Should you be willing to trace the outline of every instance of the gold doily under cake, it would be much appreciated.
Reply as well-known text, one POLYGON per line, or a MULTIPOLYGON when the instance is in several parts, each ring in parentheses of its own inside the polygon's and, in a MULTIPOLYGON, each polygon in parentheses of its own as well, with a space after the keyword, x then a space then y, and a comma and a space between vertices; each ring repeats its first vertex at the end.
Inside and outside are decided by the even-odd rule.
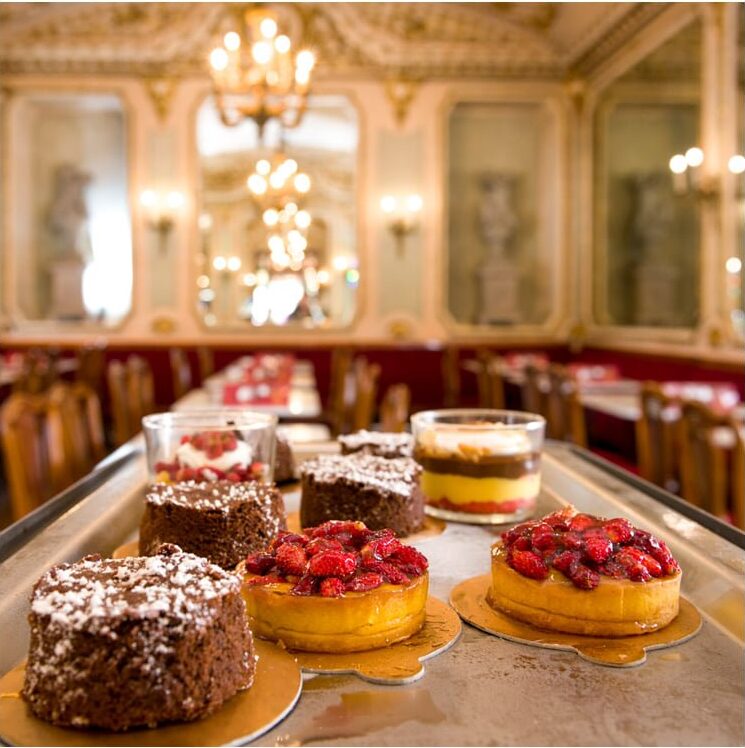
POLYGON ((0 736, 6 744, 25 746, 214 746, 230 744, 244 744, 255 739, 276 725, 291 712, 298 700, 302 689, 302 675, 294 658, 269 642, 255 640, 256 652, 259 656, 254 684, 251 688, 234 696, 212 715, 194 722, 170 724, 150 729, 137 729, 121 732, 56 727, 34 717, 24 700, 20 696, 25 670, 24 665, 20 665, 0 679, 0 736))
POLYGON ((303 671, 322 674, 354 674, 366 681, 389 685, 402 685, 416 681, 425 674, 423 662, 449 649, 459 638, 462 628, 459 617, 451 607, 437 598, 429 597, 426 606, 426 619, 423 628, 407 640, 383 648, 353 653, 337 654, 291 651, 303 671))
MULTIPOLYGON (((430 537, 434 537, 443 533, 446 528, 447 524, 444 520, 426 515, 422 529, 416 532, 402 538, 407 543, 413 543, 430 537)), ((301 532, 299 512, 292 512, 287 515, 287 525, 289 531, 297 533, 301 532)))
POLYGON ((491 576, 487 574, 469 579, 459 584, 451 591, 450 602, 463 620, 487 633, 512 641, 528 645, 575 652, 583 658, 597 664, 616 667, 627 667, 640 665, 647 660, 646 651, 665 648, 685 642, 697 634, 702 626, 701 616, 693 604, 681 597, 679 614, 670 624, 659 630, 644 634, 624 637, 595 637, 540 629, 517 620, 491 607, 486 598, 491 582, 491 576))

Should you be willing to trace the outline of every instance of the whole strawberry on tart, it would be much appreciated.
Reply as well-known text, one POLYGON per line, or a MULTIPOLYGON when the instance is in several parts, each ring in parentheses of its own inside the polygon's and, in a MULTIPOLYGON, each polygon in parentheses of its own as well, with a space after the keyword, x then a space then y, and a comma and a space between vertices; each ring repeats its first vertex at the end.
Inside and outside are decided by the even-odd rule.
POLYGON ((678 615, 681 575, 680 567, 663 541, 622 518, 607 519, 577 512, 572 506, 543 518, 523 523, 502 534, 502 539, 492 546, 492 578, 488 599, 491 606, 521 620, 541 628, 595 636, 625 636, 650 632, 668 625, 678 615))
POLYGON ((426 558, 413 547, 401 543, 390 529, 372 531, 362 522, 330 521, 314 528, 307 528, 300 534, 281 532, 266 551, 251 554, 236 570, 245 575, 243 589, 251 629, 258 637, 281 642, 290 649, 316 652, 352 652, 380 648, 408 638, 423 628, 428 590, 428 563, 426 558))

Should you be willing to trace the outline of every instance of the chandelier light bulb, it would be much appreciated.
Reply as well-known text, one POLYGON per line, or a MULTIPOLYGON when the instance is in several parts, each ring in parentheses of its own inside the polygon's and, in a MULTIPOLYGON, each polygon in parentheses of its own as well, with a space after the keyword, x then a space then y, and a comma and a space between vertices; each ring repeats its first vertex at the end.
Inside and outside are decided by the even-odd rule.
POLYGON ((297 212, 295 216, 295 223, 297 227, 304 230, 310 227, 311 221, 311 217, 308 211, 302 210, 297 212))
POLYGON ((251 192, 257 195, 262 195, 266 193, 267 189, 267 182, 265 178, 258 174, 252 174, 247 181, 247 186, 251 192))
POLYGON ((295 79, 297 84, 301 86, 308 86, 310 79, 310 71, 302 69, 297 69, 295 75, 295 79))
POLYGON ((289 217, 294 215, 298 212, 298 208, 297 203, 291 202, 286 205, 284 210, 289 217))
POLYGON ((271 227, 276 225, 279 219, 279 214, 277 210, 271 208, 264 211, 263 216, 262 216, 264 224, 271 227))
POLYGON ((317 274, 317 280, 320 285, 325 285, 329 283, 330 279, 330 272, 326 269, 320 269, 317 274))
POLYGON ((271 170, 271 165, 269 161, 265 159, 260 159, 256 164, 255 168, 257 173, 264 176, 268 175, 271 170))
POLYGON ((226 269, 227 265, 227 259, 223 256, 219 255, 214 258, 212 263, 213 267, 217 271, 222 271, 226 269))
POLYGON ((733 174, 739 175, 745 173, 745 156, 738 154, 734 154, 728 161, 728 170, 733 174))
POLYGON ((279 235, 274 234, 268 238, 268 247, 272 253, 284 253, 284 243, 279 235))
POLYGON ((225 48, 230 52, 236 51, 240 48, 241 44, 241 39, 239 34, 235 31, 231 31, 225 34, 223 41, 225 48))
POLYGON ((687 163, 690 167, 700 167, 704 160, 704 153, 702 149, 697 147, 692 147, 687 150, 685 154, 685 158, 687 163))
POLYGON ((298 166, 297 162, 293 159, 286 159, 282 165, 282 169, 286 171, 289 176, 293 174, 298 170, 298 166))
POLYGON ((687 170, 688 166, 688 162, 685 155, 680 154, 676 154, 670 159, 669 164, 670 171, 675 174, 683 174, 687 170))
POLYGON ((294 185, 298 192, 303 193, 307 193, 310 189, 311 185, 311 181, 308 175, 303 173, 298 173, 294 179, 294 185))
POLYGON ((278 190, 282 188, 285 182, 285 175, 280 171, 274 171, 269 177, 269 183, 272 188, 278 190))
POLYGON ((315 64, 315 56, 308 50, 302 50, 297 54, 295 62, 296 62, 296 67, 299 71, 303 71, 309 73, 313 68, 315 64))
POLYGON ((227 68, 229 61, 228 53, 224 48, 219 47, 212 50, 210 54, 210 64, 215 71, 219 72, 223 71, 227 68))
POLYGON ((272 45, 266 41, 258 41, 252 45, 252 54, 254 61, 260 65, 266 65, 271 60, 273 53, 272 45))
POLYGON ((265 39, 271 39, 275 37, 277 33, 277 23, 273 18, 267 17, 262 20, 260 24, 260 32, 265 39))
POLYGON ((227 269, 232 272, 237 272, 240 268, 242 263, 239 257, 235 256, 231 256, 227 262, 227 269))
POLYGON ((276 51, 281 54, 285 54, 289 52, 291 48, 291 41, 289 37, 285 35, 280 35, 275 38, 274 44, 276 51))

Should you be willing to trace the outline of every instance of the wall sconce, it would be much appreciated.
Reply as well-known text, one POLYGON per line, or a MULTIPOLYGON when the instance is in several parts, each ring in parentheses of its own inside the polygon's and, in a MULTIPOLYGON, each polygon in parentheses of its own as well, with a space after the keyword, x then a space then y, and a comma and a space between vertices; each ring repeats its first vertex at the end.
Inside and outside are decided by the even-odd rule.
POLYGON ((396 240, 396 250, 399 257, 403 256, 405 245, 405 238, 419 228, 419 215, 423 207, 423 201, 421 196, 417 194, 411 194, 404 197, 397 197, 390 195, 382 196, 380 203, 381 209, 386 217, 386 226, 396 240))
POLYGON ((140 195, 140 203, 143 208, 148 226, 158 234, 160 251, 165 252, 168 236, 186 202, 184 194, 180 191, 174 190, 163 192, 148 188, 142 191, 140 195))
POLYGON ((686 153, 673 155, 669 162, 669 168, 672 173, 673 187, 674 194, 683 195, 690 193, 701 199, 712 199, 718 197, 719 188, 715 178, 711 177, 705 179, 700 170, 705 159, 705 155, 702 149, 696 146, 687 149, 686 153))

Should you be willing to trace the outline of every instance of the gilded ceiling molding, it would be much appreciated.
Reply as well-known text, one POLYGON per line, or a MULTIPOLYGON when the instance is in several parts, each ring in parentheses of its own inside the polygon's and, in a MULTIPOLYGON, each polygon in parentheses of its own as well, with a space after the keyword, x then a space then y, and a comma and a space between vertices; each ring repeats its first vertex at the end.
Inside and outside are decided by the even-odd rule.
POLYGON ((642 28, 648 24, 668 7, 670 3, 647 3, 642 2, 633 4, 630 10, 585 53, 574 62, 571 68, 573 74, 585 77, 612 55, 635 35, 642 28))
POLYGON ((146 89, 150 97, 157 115, 160 122, 164 122, 167 120, 173 96, 178 86, 177 80, 171 77, 150 77, 145 80, 146 89))

